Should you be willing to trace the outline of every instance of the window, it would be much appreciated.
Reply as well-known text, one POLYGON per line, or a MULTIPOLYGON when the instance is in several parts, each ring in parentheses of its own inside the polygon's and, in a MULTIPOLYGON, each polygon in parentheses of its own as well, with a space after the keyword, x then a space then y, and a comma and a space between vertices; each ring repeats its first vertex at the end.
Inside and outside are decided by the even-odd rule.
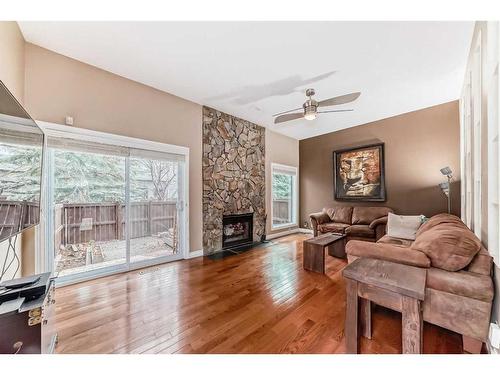
POLYGON ((272 205, 271 209, 272 219, 272 228, 275 229, 297 225, 297 200, 298 196, 297 181, 297 168, 273 163, 271 168, 272 170, 272 205))

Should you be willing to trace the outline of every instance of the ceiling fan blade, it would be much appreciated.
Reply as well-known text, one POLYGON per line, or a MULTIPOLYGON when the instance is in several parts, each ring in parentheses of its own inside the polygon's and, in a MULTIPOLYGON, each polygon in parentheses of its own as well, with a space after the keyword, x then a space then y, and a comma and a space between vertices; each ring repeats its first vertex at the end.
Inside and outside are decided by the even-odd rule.
POLYGON ((300 108, 290 109, 292 110, 285 111, 275 114, 272 115, 273 117, 288 113, 299 110, 303 109, 302 108, 301 106, 300 108))
POLYGON ((332 110, 320 111, 316 112, 319 114, 320 113, 324 113, 341 112, 349 112, 354 110, 352 109, 343 109, 341 110, 332 110))
POLYGON ((345 104, 353 101, 357 99, 361 94, 360 92, 354 92, 356 93, 352 93, 324 100, 318 102, 318 107, 322 107, 336 105, 345 104))
POLYGON ((303 118, 304 114, 301 112, 299 113, 293 113, 281 115, 275 118, 274 123, 276 124, 285 122, 301 118, 303 118))

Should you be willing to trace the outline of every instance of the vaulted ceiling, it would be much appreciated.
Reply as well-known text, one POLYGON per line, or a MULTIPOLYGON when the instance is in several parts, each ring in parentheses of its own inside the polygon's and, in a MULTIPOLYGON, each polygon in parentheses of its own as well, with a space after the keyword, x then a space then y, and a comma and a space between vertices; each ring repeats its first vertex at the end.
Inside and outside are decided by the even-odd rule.
POLYGON ((463 81, 467 56, 473 28, 473 22, 20 22, 20 27, 27 41, 67 56, 203 105, 207 105, 267 127, 297 139, 302 139, 330 132, 458 99, 463 81), (272 114, 301 106, 305 99, 305 90, 310 87, 316 90, 318 100, 357 91, 363 92, 356 102, 335 107, 355 109, 351 112, 325 114, 312 121, 298 120, 278 125, 273 124, 272 114))

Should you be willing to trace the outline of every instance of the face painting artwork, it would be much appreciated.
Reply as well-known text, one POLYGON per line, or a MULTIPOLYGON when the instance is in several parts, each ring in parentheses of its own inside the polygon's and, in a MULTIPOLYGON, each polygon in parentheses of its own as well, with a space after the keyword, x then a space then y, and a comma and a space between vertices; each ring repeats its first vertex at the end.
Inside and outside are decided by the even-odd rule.
POLYGON ((383 176, 383 145, 376 145, 334 152, 335 176, 335 199, 358 200, 383 200, 385 196, 383 176))

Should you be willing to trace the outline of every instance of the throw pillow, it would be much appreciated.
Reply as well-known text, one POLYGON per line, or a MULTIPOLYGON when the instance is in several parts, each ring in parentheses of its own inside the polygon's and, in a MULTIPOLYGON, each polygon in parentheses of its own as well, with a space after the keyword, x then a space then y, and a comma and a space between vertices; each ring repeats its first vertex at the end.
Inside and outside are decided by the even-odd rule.
POLYGON ((462 223, 447 222, 433 227, 418 235, 411 248, 422 252, 430 258, 432 266, 438 268, 453 272, 458 271, 467 267, 481 248, 481 241, 462 223))
POLYGON ((423 222, 423 218, 426 218, 421 215, 415 216, 406 216, 390 213, 388 214, 387 235, 393 237, 410 240, 415 240, 417 231, 420 227, 423 222))

